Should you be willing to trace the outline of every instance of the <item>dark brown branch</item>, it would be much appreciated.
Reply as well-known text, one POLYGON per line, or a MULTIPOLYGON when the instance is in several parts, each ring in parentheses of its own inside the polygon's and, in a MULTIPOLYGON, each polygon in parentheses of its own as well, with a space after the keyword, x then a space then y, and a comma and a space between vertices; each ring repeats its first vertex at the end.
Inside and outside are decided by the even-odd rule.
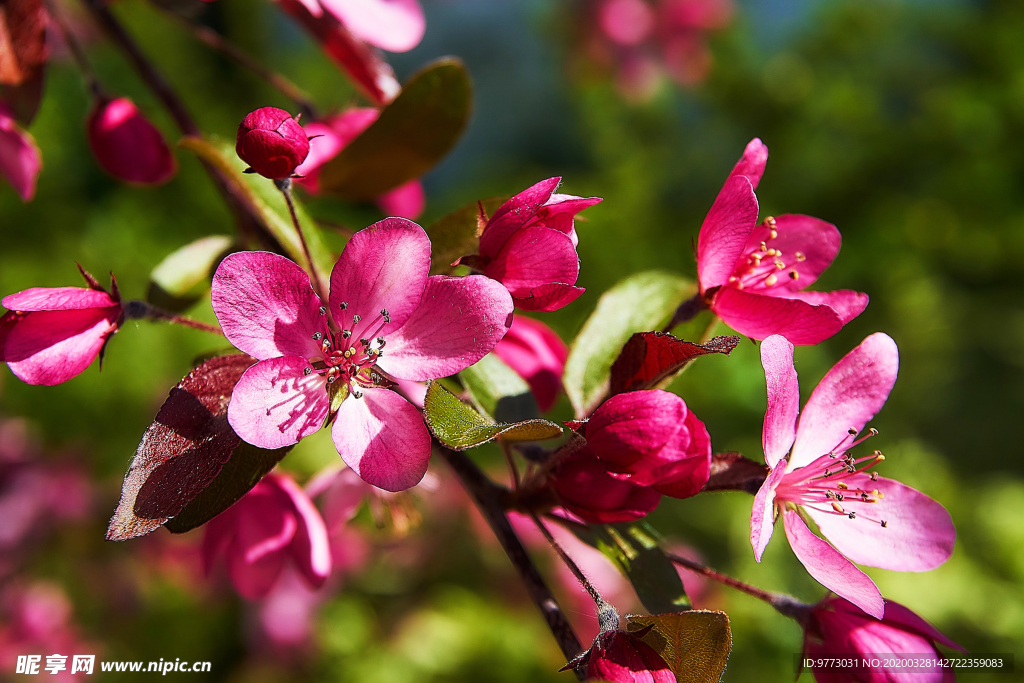
POLYGON ((703 491, 718 491, 731 490, 744 491, 753 495, 757 493, 764 481, 768 473, 768 466, 744 457, 740 453, 728 452, 714 455, 711 467, 709 480, 703 491))

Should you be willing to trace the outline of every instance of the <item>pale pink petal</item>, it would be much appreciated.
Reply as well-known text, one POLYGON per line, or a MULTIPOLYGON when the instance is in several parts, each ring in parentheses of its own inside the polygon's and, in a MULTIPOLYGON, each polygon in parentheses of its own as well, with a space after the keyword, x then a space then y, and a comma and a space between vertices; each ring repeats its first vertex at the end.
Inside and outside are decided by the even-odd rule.
POLYGON ((91 289, 71 287, 60 287, 56 288, 33 288, 9 295, 0 302, 6 308, 13 311, 52 311, 110 307, 119 305, 104 291, 91 289))
POLYGON ((850 520, 848 516, 807 508, 807 512, 818 526, 821 532, 835 547, 852 561, 864 565, 899 571, 927 571, 942 565, 952 554, 956 535, 955 528, 949 514, 943 506, 924 494, 897 481, 879 477, 873 482, 867 474, 860 474, 843 480, 853 489, 878 490, 884 497, 871 496, 872 503, 863 502, 855 496, 848 496, 842 505, 847 512, 855 512, 857 517, 850 520), (886 528, 879 525, 881 520, 886 520, 886 528))
POLYGON ((418 484, 426 472, 430 455, 430 436, 419 411, 398 394, 385 389, 365 389, 362 398, 348 397, 339 410, 332 432, 334 443, 343 460, 366 482, 388 491, 402 491, 418 484))
POLYGON ((276 481, 280 488, 290 501, 290 506, 295 510, 298 526, 291 544, 290 551, 294 562, 311 587, 319 587, 330 575, 332 566, 330 546, 326 526, 318 510, 303 490, 290 478, 283 476, 277 476, 276 481))
POLYGON ((734 175, 727 180, 702 224, 698 237, 697 256, 698 275, 702 292, 727 283, 744 251, 749 236, 757 224, 758 204, 751 182, 746 176, 734 175))
POLYGON ((11 185, 24 202, 29 202, 35 194, 37 178, 42 166, 40 152, 31 135, 23 130, 4 112, 0 110, 0 173, 11 185))
POLYGON ((522 316, 514 316, 512 325, 505 337, 498 343, 494 350, 495 355, 508 365, 528 383, 541 411, 546 412, 553 406, 562 388, 561 378, 569 349, 553 330, 539 321, 522 316))
POLYGON ((894 341, 882 332, 871 335, 836 364, 819 383, 806 403, 798 425, 795 444, 792 450, 791 467, 801 467, 830 452, 850 437, 849 430, 861 431, 867 423, 883 406, 896 380, 898 369, 898 350, 894 341))
POLYGON ((772 334, 762 342, 760 351, 767 384, 767 406, 763 429, 763 445, 766 463, 773 468, 786 455, 793 443, 797 418, 799 411, 799 384, 793 361, 794 345, 781 336, 772 334))
POLYGON ((329 406, 325 378, 314 372, 305 357, 287 356, 260 361, 245 371, 234 388, 228 408, 228 421, 236 433, 246 442, 265 449, 275 449, 294 444, 323 427, 329 406), (308 367, 311 374, 304 374, 308 367))
MULTIPOLYGON (((585 428, 586 441, 591 450, 609 469, 625 471, 638 460, 662 447, 679 432, 688 412, 684 401, 676 395, 662 390, 649 390, 623 393, 613 396, 595 410, 585 428)), ((641 485, 650 485, 637 481, 641 485)))
POLYGON ((754 138, 747 145, 742 156, 733 169, 730 176, 738 175, 747 177, 751 184, 752 188, 756 190, 765 168, 768 157, 768 149, 759 138, 754 138))
POLYGON ((310 358, 320 354, 319 344, 313 337, 314 333, 327 331, 326 317, 320 314, 321 301, 312 288, 308 274, 296 264, 283 256, 267 252, 242 251, 229 255, 220 264, 213 278, 211 296, 213 309, 228 340, 239 349, 261 360, 286 355, 297 355, 310 358))
POLYGON ((735 330, 754 339, 763 339, 774 334, 782 335, 795 345, 814 345, 836 334, 843 326, 837 313, 827 306, 816 306, 794 299, 775 297, 743 291, 730 287, 722 287, 714 297, 710 307, 720 318, 735 330))
POLYGON ((849 290, 839 290, 830 292, 804 291, 788 293, 779 293, 779 296, 801 300, 813 305, 825 305, 833 309, 839 317, 842 324, 845 325, 862 313, 868 304, 869 298, 867 294, 849 290))
POLYGON ((504 284, 514 296, 525 296, 534 288, 552 283, 576 284, 579 273, 579 259, 571 239, 565 234, 553 229, 538 227, 530 227, 518 231, 508 240, 495 259, 484 268, 484 274, 504 284))
POLYGON ((401 327, 416 311, 424 290, 430 266, 430 241, 423 229, 411 221, 400 218, 387 218, 355 233, 345 247, 332 272, 330 300, 335 321, 341 328, 353 330, 353 338, 358 339, 362 333, 371 334, 378 324, 373 322, 386 310, 391 320, 382 331, 390 344, 392 332, 401 327), (359 315, 362 319, 353 326, 354 315, 359 315))
POLYGON ((825 587, 859 607, 868 614, 880 619, 884 616, 885 604, 874 582, 833 547, 810 531, 806 524, 797 512, 788 510, 782 513, 786 535, 793 551, 812 577, 825 587))
POLYGON ((344 23, 347 28, 358 38, 372 45, 391 52, 405 52, 415 47, 421 41, 425 31, 425 18, 418 0, 319 0, 320 4, 344 23))
POLYGON ((425 401, 426 391, 427 388, 425 383, 420 381, 409 380, 393 377, 397 385, 395 388, 401 395, 418 408, 423 409, 425 401))
POLYGON ((780 256, 771 258, 785 264, 778 272, 777 283, 769 287, 770 291, 797 291, 805 288, 817 280, 821 273, 832 264, 841 247, 841 235, 834 225, 810 216, 786 214, 775 218, 775 238, 771 237, 772 229, 761 222, 750 234, 744 250, 747 255, 759 251, 762 243, 769 248, 781 252, 780 256))
POLYGON ((516 195, 500 206, 489 219, 479 241, 479 253, 488 258, 495 258, 504 245, 512 235, 534 217, 539 208, 549 200, 560 181, 561 177, 553 177, 536 184, 516 195))
POLYGON ((573 285, 561 283, 552 283, 533 288, 527 293, 520 292, 513 296, 514 306, 519 309, 527 311, 546 312, 558 310, 573 302, 586 291, 584 288, 573 285))
POLYGON ((947 637, 924 619, 901 604, 891 601, 886 601, 885 622, 896 624, 900 626, 915 630, 927 638, 950 648, 963 652, 964 648, 947 637))
POLYGON ((774 513, 775 490, 781 481, 786 471, 786 462, 782 461, 779 465, 771 470, 755 496, 751 516, 751 542, 756 559, 759 563, 772 534, 775 520, 774 513))
POLYGON ((412 180, 377 197, 376 202, 383 214, 411 219, 416 219, 423 212, 426 200, 422 183, 418 180, 412 180))
POLYGON ((120 307, 109 307, 59 311, 42 311, 29 313, 9 329, 2 354, 10 369, 17 377, 28 384, 52 386, 68 380, 83 372, 98 356, 108 336, 116 330, 116 321, 120 314, 120 307))
POLYGON ((510 295, 500 283, 480 275, 463 277, 430 276, 422 298, 412 315, 401 328, 386 336, 386 347, 378 365, 390 375, 409 380, 424 380, 450 376, 470 366, 492 350, 510 328, 513 308, 510 295))

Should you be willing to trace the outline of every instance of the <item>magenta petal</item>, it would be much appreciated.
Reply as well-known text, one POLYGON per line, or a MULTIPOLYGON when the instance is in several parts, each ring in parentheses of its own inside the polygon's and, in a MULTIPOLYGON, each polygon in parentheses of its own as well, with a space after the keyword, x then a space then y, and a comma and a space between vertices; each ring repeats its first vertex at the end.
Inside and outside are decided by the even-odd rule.
POLYGON ((332 431, 334 443, 343 460, 366 482, 388 491, 402 491, 418 484, 426 473, 430 455, 430 436, 419 411, 401 396, 389 390, 379 389, 365 389, 362 398, 348 397, 340 408, 332 431))
POLYGON ((234 388, 228 408, 228 421, 236 433, 246 442, 265 449, 275 449, 294 444, 320 429, 327 415, 329 404, 325 378, 314 372, 305 357, 287 356, 260 361, 245 371, 234 388), (308 367, 312 374, 303 374, 308 367))
POLYGON ((964 648, 947 637, 937 629, 918 615, 899 603, 887 600, 886 605, 885 620, 916 631, 920 633, 925 637, 940 643, 947 647, 963 652, 964 648))
POLYGON ((698 275, 702 292, 727 283, 744 251, 749 236, 756 226, 758 213, 758 203, 750 180, 744 176, 736 175, 727 180, 703 222, 698 236, 697 257, 698 275))
POLYGON ((422 184, 419 180, 412 180, 377 197, 376 202, 383 214, 411 219, 416 219, 423 211, 425 204, 425 196, 422 184))
POLYGON ((792 450, 791 463, 792 468, 801 467, 830 452, 849 437, 849 429, 860 431, 883 406, 896 380, 899 365, 898 350, 894 341, 882 332, 871 335, 836 364, 819 383, 806 403, 798 425, 795 443, 792 450))
POLYGON ((337 18, 358 38, 370 44, 390 52, 407 52, 420 43, 425 31, 425 18, 418 0, 319 0, 320 4, 337 18))
POLYGON ((80 374, 97 358, 108 336, 116 330, 116 321, 120 314, 120 307, 30 312, 8 330, 2 354, 10 369, 21 380, 29 384, 50 386, 62 383, 80 374))
POLYGON ((885 604, 877 587, 871 579, 828 543, 812 533, 798 513, 787 509, 783 514, 784 528, 792 549, 811 576, 825 587, 859 607, 868 614, 880 619, 884 616, 885 604))
POLYGON ((767 388, 767 406, 763 429, 763 445, 766 462, 772 469, 786 454, 794 442, 796 422, 799 411, 799 388, 797 375, 793 362, 794 345, 780 335, 772 335, 763 341, 760 348, 762 364, 765 372, 767 388))
POLYGON ((765 168, 768 157, 768 149, 759 138, 755 138, 747 144, 742 157, 737 163, 731 172, 731 176, 741 175, 747 177, 751 184, 752 188, 756 190, 765 168))
POLYGON ((296 532, 297 524, 295 517, 291 512, 280 508, 272 496, 259 496, 265 499, 262 505, 249 504, 238 514, 234 538, 227 551, 227 567, 232 583, 242 596, 254 600, 266 596, 276 582, 284 566, 285 554, 282 549, 288 545, 296 532))
POLYGON ((204 533, 200 549, 204 573, 206 577, 210 575, 218 556, 225 552, 233 537, 235 526, 237 522, 236 517, 238 509, 237 505, 229 508, 212 519, 203 527, 204 533))
POLYGON ((214 311, 228 340, 239 349, 261 360, 290 355, 313 357, 320 354, 319 344, 313 337, 314 332, 326 332, 326 318, 319 313, 321 302, 313 290, 308 275, 297 264, 282 256, 273 253, 244 251, 229 255, 222 261, 213 278, 211 299, 214 311))
POLYGON ((548 200, 561 180, 561 177, 553 177, 536 184, 514 196, 499 207, 489 219, 479 241, 479 251, 481 255, 493 259, 515 232, 525 225, 548 200))
POLYGON ((579 274, 579 259, 574 246, 568 235, 550 228, 530 227, 516 232, 503 247, 496 258, 484 268, 484 274, 503 283, 514 296, 536 287, 551 283, 562 283, 575 284, 579 274))
POLYGON ((24 202, 29 202, 35 194, 37 178, 42 166, 42 162, 39 150, 30 134, 22 130, 4 110, 0 108, 0 173, 11 185, 24 202))
POLYGON ((378 326, 374 322, 384 309, 389 313, 390 321, 383 329, 390 344, 390 333, 403 325, 416 309, 423 294, 430 265, 430 241, 423 229, 411 221, 400 218, 387 218, 355 233, 345 247, 332 272, 330 301, 336 324, 345 329, 352 329, 357 340, 362 333, 370 334, 378 326), (353 328, 353 315, 359 315, 362 321, 353 328))
POLYGON ((617 394, 598 407, 587 424, 585 433, 588 445, 593 452, 609 469, 625 470, 650 452, 660 449, 678 432, 688 413, 685 403, 679 396, 663 390, 650 390, 617 394))
POLYGON ((859 488, 870 492, 876 489, 884 495, 872 503, 862 502, 854 496, 848 496, 843 505, 848 512, 856 512, 856 519, 807 508, 807 512, 816 523, 822 534, 841 552, 854 562, 864 565, 899 571, 927 571, 942 565, 952 555, 956 534, 951 517, 943 506, 924 494, 899 482, 880 477, 874 483, 866 473, 845 479, 852 489, 859 488), (880 524, 881 519, 887 521, 884 529, 880 524))
POLYGON ((584 288, 573 285, 561 283, 552 283, 533 288, 527 293, 519 292, 513 296, 514 306, 520 310, 542 312, 549 312, 558 310, 573 302, 586 291, 584 288))
POLYGON ((289 498, 290 506, 296 514, 298 525, 289 550, 296 565, 311 587, 319 587, 330 575, 332 567, 332 560, 328 535, 324 521, 314 504, 302 489, 290 477, 278 476, 276 480, 282 492, 289 498))
POLYGON ((68 310, 111 307, 119 305, 105 291, 91 289, 71 287, 60 287, 58 288, 32 288, 4 297, 0 305, 10 310, 17 311, 43 311, 68 310))
POLYGON ((429 276, 421 301, 413 314, 400 329, 386 336, 387 346, 378 364, 389 375, 408 380, 428 380, 452 375, 475 363, 494 348, 510 327, 513 307, 511 297, 501 284, 482 276, 463 277, 429 276))
POLYGON ((814 345, 832 336, 842 328, 842 323, 837 313, 827 306, 816 306, 794 299, 775 297, 748 292, 729 287, 724 287, 716 293, 711 305, 712 310, 725 322, 735 330, 754 339, 763 339, 774 334, 782 335, 795 345, 814 345))
POLYGON ((783 461, 771 470, 755 496, 751 516, 751 542, 756 560, 760 562, 763 553, 772 535, 774 526, 774 510, 775 490, 781 481, 786 471, 787 463, 783 461))
POLYGON ((569 349, 553 330, 539 321, 522 316, 514 316, 512 325, 505 337, 498 343, 494 350, 495 355, 508 365, 528 383, 541 411, 546 412, 552 408, 562 388, 561 379, 569 349))
POLYGON ((867 294, 849 290, 838 290, 829 292, 805 291, 788 293, 779 295, 788 298, 798 299, 813 305, 825 305, 833 309, 839 317, 843 326, 861 314, 868 304, 869 298, 867 294))

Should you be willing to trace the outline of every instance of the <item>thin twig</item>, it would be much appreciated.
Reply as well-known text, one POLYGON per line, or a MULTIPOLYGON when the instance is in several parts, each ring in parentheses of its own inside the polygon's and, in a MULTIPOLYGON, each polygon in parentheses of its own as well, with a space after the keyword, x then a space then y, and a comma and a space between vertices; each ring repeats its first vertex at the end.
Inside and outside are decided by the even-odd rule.
POLYGON ((275 186, 280 190, 284 197, 288 208, 293 226, 298 235, 305 258, 318 296, 323 300, 328 291, 324 286, 318 269, 312 258, 304 232, 297 215, 292 194, 292 182, 290 178, 279 180, 274 180, 275 186))
POLYGON ((699 291, 689 299, 680 304, 667 324, 663 327, 662 332, 668 333, 678 325, 689 321, 696 317, 706 306, 699 291))
POLYGON ((49 15, 68 49, 88 88, 94 97, 99 97, 102 93, 102 88, 93 68, 79 42, 68 25, 63 16, 53 2, 46 2, 49 15))
POLYGON ((578 566, 559 544, 536 513, 531 512, 530 515, 535 524, 555 551, 560 558, 566 565, 594 601, 599 609, 608 604, 578 566))
POLYGON ((759 599, 773 605, 780 596, 760 589, 734 578, 718 572, 704 565, 671 552, 666 552, 666 556, 673 562, 695 573, 699 574, 759 599))
POLYGON ((513 482, 513 491, 519 491, 521 480, 519 471, 508 443, 499 440, 499 444, 503 452, 508 463, 513 482))
POLYGON ((132 319, 142 319, 156 321, 164 321, 217 335, 224 336, 223 330, 219 326, 206 323, 162 309, 140 300, 135 300, 124 303, 125 318, 132 319))

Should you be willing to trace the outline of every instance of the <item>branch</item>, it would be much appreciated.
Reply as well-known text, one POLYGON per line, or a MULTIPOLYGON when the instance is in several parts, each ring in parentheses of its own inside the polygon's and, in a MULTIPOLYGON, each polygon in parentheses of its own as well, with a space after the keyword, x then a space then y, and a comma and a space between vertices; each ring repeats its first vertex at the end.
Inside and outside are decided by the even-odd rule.
POLYGON ((584 650, 582 645, 544 580, 514 531, 505 514, 503 503, 504 490, 495 484, 463 453, 450 450, 435 442, 434 448, 449 464, 472 497, 520 576, 531 598, 541 612, 567 661, 571 660, 584 650))

